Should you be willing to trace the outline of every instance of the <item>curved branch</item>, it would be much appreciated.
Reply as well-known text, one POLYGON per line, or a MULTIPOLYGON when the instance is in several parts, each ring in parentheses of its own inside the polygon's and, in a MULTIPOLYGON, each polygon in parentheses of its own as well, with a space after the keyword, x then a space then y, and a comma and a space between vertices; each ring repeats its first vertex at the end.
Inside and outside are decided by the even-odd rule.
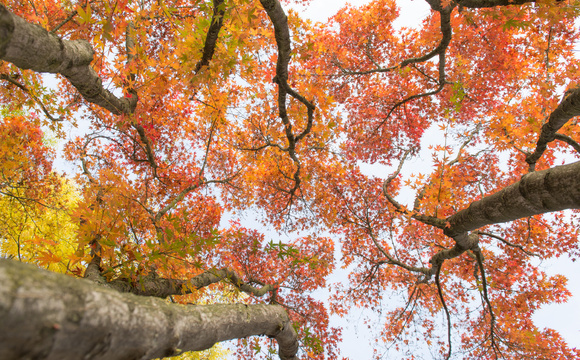
POLYGON ((416 220, 425 224, 430 225, 442 229, 446 226, 444 220, 433 217, 416 212, 417 211, 409 212, 404 206, 398 202, 392 197, 388 191, 388 187, 393 180, 397 177, 401 170, 404 162, 409 154, 411 150, 407 150, 403 156, 395 173, 394 173, 385 180, 382 188, 383 194, 387 199, 395 208, 398 212, 409 215, 412 218, 416 220))
POLYGON ((573 147, 576 152, 580 153, 580 144, 571 138, 563 134, 557 133, 555 135, 555 139, 558 140, 562 141, 573 147))
POLYGON ((440 282, 440 277, 441 265, 437 270, 435 276, 435 281, 437 288, 438 294, 445 312, 445 313, 447 320, 447 332, 449 348, 448 353, 446 357, 446 360, 450 358, 452 352, 451 329, 451 323, 450 314, 444 299, 440 282))
POLYGON ((519 248, 522 251, 526 254, 530 256, 539 256, 539 255, 533 252, 527 251, 529 250, 524 249, 522 245, 514 244, 499 236, 490 233, 479 231, 475 231, 474 233, 487 236, 492 237, 498 240, 511 247, 519 248))
POLYGON ((309 134, 312 128, 313 122, 313 115, 315 108, 314 104, 301 95, 289 86, 288 82, 288 67, 291 56, 291 42, 287 18, 278 0, 260 0, 260 1, 272 23, 274 27, 275 36, 278 52, 278 56, 276 68, 276 75, 273 80, 278 86, 278 98, 279 116, 284 125, 286 137, 288 141, 288 153, 296 166, 296 170, 293 177, 295 183, 294 187, 287 192, 289 195, 289 201, 287 207, 291 205, 295 194, 299 187, 301 182, 300 175, 301 165, 295 151, 297 142, 309 134), (288 117, 286 103, 288 94, 307 107, 307 126, 297 135, 294 134, 291 123, 288 117))
POLYGON ((420 58, 410 59, 410 62, 406 64, 422 62, 428 60, 434 56, 439 54, 439 65, 438 67, 439 77, 438 81, 439 85, 436 89, 419 94, 412 95, 396 103, 389 111, 382 122, 377 125, 374 131, 376 132, 381 126, 385 124, 395 110, 409 101, 420 98, 434 95, 442 91, 444 87, 448 82, 446 81, 445 68, 446 58, 445 53, 450 43, 452 37, 451 14, 453 7, 451 6, 445 9, 435 10, 440 12, 440 27, 442 35, 443 35, 440 44, 433 51, 420 58))
POLYGON ((483 257, 481 249, 477 248, 472 250, 476 256, 477 261, 480 271, 482 279, 483 293, 484 299, 488 307, 490 314, 491 323, 490 324, 490 330, 491 346, 495 349, 499 349, 495 341, 495 321, 496 321, 492 306, 488 296, 487 286, 487 282, 484 269, 483 262, 483 257))
POLYGON ((441 28, 443 36, 438 46, 426 54, 421 56, 406 59, 395 65, 385 68, 382 67, 373 60, 367 51, 367 56, 376 67, 375 69, 363 71, 352 71, 344 68, 339 64, 337 59, 333 59, 333 64, 339 68, 343 75, 367 75, 377 73, 384 73, 393 71, 397 69, 400 69, 408 65, 411 65, 427 61, 438 55, 444 53, 450 42, 452 34, 451 33, 450 17, 451 11, 445 11, 445 20, 443 17, 444 12, 440 12, 442 16, 441 21, 441 28))

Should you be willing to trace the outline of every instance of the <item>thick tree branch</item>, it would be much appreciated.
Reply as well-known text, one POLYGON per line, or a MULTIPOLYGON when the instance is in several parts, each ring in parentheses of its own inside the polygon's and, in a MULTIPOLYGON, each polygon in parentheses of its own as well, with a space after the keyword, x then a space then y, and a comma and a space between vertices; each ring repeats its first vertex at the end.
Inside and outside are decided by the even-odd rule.
POLYGON ((568 90, 558 106, 550 115, 547 122, 543 125, 537 142, 535 151, 526 157, 526 161, 529 165, 531 171, 533 171, 536 163, 542 155, 546 149, 548 144, 556 138, 556 132, 572 118, 572 117, 580 115, 580 86, 576 86, 568 90))
POLYGON ((66 77, 70 82, 88 102, 95 104, 117 115, 122 114, 129 114, 133 112, 137 103, 137 97, 134 93, 129 97, 119 98, 103 87, 101 79, 90 65, 93 59, 94 52, 90 44, 85 40, 64 40, 37 25, 29 23, 25 20, 9 12, 5 6, 0 3, 0 59, 10 62, 22 69, 30 69, 37 72, 44 72, 60 74, 66 77))
POLYGON ((298 347, 297 336, 285 310, 279 305, 248 305, 244 304, 189 306, 168 303, 163 300, 120 293, 85 280, 49 272, 16 261, 0 259, 0 359, 13 360, 28 358, 71 360, 90 358, 94 360, 151 359, 176 355, 184 351, 206 350, 218 342, 258 335, 270 336, 278 341, 280 359, 295 360, 298 347))
MULTIPOLYGON (((486 225, 506 222, 539 214, 567 209, 575 209, 580 208, 580 161, 571 164, 555 167, 545 170, 526 174, 517 182, 501 190, 478 201, 471 203, 468 208, 460 211, 446 219, 445 234, 455 239, 458 244, 467 236, 467 232, 474 230, 486 225)), ((464 247, 470 245, 466 242, 464 247)))

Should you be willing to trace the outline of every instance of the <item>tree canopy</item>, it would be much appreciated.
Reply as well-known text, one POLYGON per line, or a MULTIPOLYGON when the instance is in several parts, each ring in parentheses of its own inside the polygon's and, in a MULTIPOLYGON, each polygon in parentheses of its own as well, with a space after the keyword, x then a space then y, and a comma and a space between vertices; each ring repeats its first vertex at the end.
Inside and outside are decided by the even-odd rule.
POLYGON ((537 328, 531 317, 542 305, 566 300, 570 296, 564 275, 548 276, 541 266, 541 260, 579 256, 580 165, 579 161, 580 71, 574 48, 580 33, 575 23, 580 7, 577 0, 427 0, 431 13, 413 28, 394 26, 399 14, 396 0, 374 0, 361 7, 346 6, 325 23, 314 23, 287 9, 287 5, 308 5, 309 0, 83 0, 6 0, 0 7, 0 122, 0 255, 11 259, 0 263, 0 358, 117 359, 156 358, 211 348, 217 342, 239 338, 235 353, 238 358, 340 358, 341 329, 330 326, 330 315, 346 316, 352 308, 366 308, 378 315, 377 357, 387 349, 402 358, 421 358, 420 347, 436 358, 574 358, 580 356, 555 330, 537 328), (411 177, 401 175, 426 150, 432 155, 432 167, 413 169, 411 177), (349 270, 348 280, 338 285, 328 282, 337 265, 349 270), (79 170, 72 174, 61 174, 54 167, 55 156, 79 170), (70 275, 56 275, 18 264, 17 260, 70 275), (246 220, 248 213, 259 215, 261 227, 246 220), (82 135, 68 137, 71 128, 82 135))

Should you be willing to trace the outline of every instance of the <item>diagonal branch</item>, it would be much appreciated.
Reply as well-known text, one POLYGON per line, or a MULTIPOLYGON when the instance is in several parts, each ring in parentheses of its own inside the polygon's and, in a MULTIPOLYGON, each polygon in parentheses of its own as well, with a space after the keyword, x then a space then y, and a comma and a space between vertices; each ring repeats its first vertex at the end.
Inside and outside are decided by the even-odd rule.
POLYGON ((204 66, 208 66, 210 61, 214 54, 220 30, 223 24, 223 19, 225 12, 224 0, 213 0, 214 8, 210 26, 206 35, 206 38, 202 55, 202 57, 196 65, 194 69, 194 73, 198 73, 204 66))
POLYGON ((580 115, 580 86, 575 86, 566 91, 563 99, 554 111, 550 115, 547 122, 542 127, 541 132, 537 141, 536 148, 534 152, 526 156, 526 161, 529 165, 529 170, 534 171, 536 162, 537 162, 547 148, 547 144, 556 139, 556 132, 569 121, 572 117, 580 115))
POLYGON ((0 259, 0 311, 2 318, 0 326, 0 359, 23 359, 22 349, 26 349, 26 355, 31 358, 51 358, 65 360, 82 359, 87 354, 93 354, 95 358, 112 360, 131 359, 152 359, 177 355, 183 351, 197 351, 207 349, 218 342, 258 335, 265 335, 277 339, 280 360, 297 360, 298 342, 297 335, 285 309, 279 305, 220 304, 187 306, 168 303, 164 300, 121 293, 85 280, 41 270, 33 266, 10 260, 0 259))
POLYGON ((443 229, 446 223, 441 219, 426 215, 420 213, 416 211, 410 212, 401 204, 392 197, 388 191, 388 187, 393 180, 397 177, 400 172, 405 161, 411 150, 407 150, 403 156, 395 173, 394 173, 385 180, 382 188, 383 194, 386 198, 395 208, 399 212, 408 215, 412 218, 422 223, 433 226, 438 228, 443 229))
POLYGON ((531 252, 525 249, 522 245, 514 244, 503 238, 499 236, 489 233, 481 231, 475 231, 474 233, 491 237, 496 239, 511 247, 519 248, 521 251, 530 256, 539 256, 539 255, 533 252, 531 252))
POLYGON ((446 219, 447 225, 444 231, 446 235, 453 238, 457 241, 468 232, 490 224, 496 224, 510 221, 539 214, 567 209, 580 209, 580 161, 571 164, 554 167, 546 170, 529 173, 525 175, 518 181, 493 194, 471 203, 469 207, 458 212, 446 219))
POLYGON ((52 33, 37 25, 30 23, 18 16, 11 13, 4 5, 0 4, 0 59, 10 62, 22 69, 32 69, 33 71, 60 74, 67 78, 83 97, 87 101, 103 108, 116 115, 133 113, 138 101, 136 94, 130 94, 126 97, 119 98, 103 87, 101 79, 90 65, 93 59, 94 51, 87 40, 64 40, 52 33))
POLYGON ((568 136, 564 135, 565 134, 556 133, 555 135, 555 139, 558 140, 562 141, 573 147, 576 152, 580 153, 580 144, 568 136))

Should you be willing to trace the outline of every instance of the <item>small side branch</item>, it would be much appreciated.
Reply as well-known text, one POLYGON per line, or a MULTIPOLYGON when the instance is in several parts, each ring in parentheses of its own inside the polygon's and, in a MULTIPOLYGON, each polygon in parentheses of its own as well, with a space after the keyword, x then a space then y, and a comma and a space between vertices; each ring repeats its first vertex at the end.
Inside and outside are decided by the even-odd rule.
POLYGON ((573 147, 576 152, 580 153, 580 144, 571 138, 565 135, 558 133, 555 134, 555 139, 558 140, 562 141, 573 147))
POLYGON ((485 270, 483 264, 483 255, 480 248, 473 249, 473 251, 476 256, 477 261, 481 275, 482 280, 483 292, 484 301, 485 301, 488 307, 490 315, 490 332, 491 346, 494 350, 498 350, 499 348, 495 340, 495 325, 496 321, 495 317, 488 294, 487 279, 486 281, 485 270))
POLYGON ((196 65, 193 72, 198 73, 204 66, 208 66, 214 54, 220 30, 223 24, 223 19, 225 12, 224 0, 214 0, 213 2, 214 8, 210 26, 207 33, 201 59, 196 65))
POLYGON ((395 173, 390 176, 385 181, 382 188, 383 194, 387 199, 395 208, 399 212, 408 215, 412 218, 416 220, 425 224, 430 225, 442 229, 445 227, 445 222, 441 219, 418 213, 414 211, 410 212, 401 204, 394 199, 390 194, 388 190, 388 187, 393 180, 398 176, 402 168, 403 164, 410 152, 408 149, 403 156, 395 173))
MULTIPOLYGON (((24 92, 28 94, 41 108, 46 117, 50 120, 54 122, 59 122, 63 121, 62 116, 56 118, 52 116, 42 101, 36 96, 24 85, 17 81, 16 77, 5 74, 0 74, 0 79, 7 81, 20 89, 24 92)), ((67 105, 65 109, 67 109, 78 102, 75 101, 67 105)))
POLYGON ((474 233, 487 236, 492 237, 498 240, 511 247, 514 247, 519 249, 526 254, 530 256, 539 256, 539 255, 533 252, 531 252, 523 248, 523 246, 516 244, 514 244, 499 236, 490 233, 479 231, 474 231, 474 233))

